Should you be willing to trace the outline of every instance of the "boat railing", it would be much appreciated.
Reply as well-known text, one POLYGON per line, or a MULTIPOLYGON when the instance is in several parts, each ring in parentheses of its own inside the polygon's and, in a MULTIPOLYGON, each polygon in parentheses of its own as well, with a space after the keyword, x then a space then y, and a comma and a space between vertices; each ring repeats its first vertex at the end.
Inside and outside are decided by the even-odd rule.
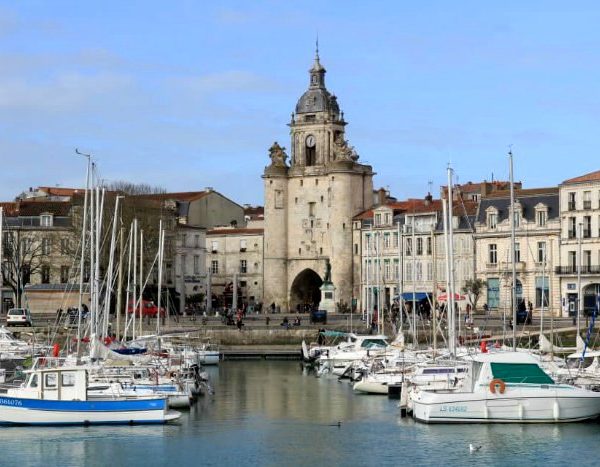
POLYGON ((43 357, 38 357, 34 359, 33 364, 30 370, 47 369, 58 368, 66 365, 67 359, 63 357, 53 357, 41 356, 43 357))

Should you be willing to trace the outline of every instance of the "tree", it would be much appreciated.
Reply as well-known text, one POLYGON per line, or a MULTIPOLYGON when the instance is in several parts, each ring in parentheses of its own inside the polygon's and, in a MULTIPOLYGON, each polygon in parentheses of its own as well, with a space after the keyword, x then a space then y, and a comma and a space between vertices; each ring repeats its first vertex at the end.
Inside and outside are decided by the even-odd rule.
POLYGON ((16 306, 21 308, 23 291, 25 285, 29 283, 33 274, 44 272, 46 267, 49 275, 49 265, 44 260, 47 255, 44 246, 44 240, 52 242, 54 235, 43 234, 38 230, 34 230, 18 227, 7 231, 4 237, 4 249, 3 276, 5 284, 9 286, 12 290, 16 299, 16 306))
POLYGON ((485 287, 487 287, 487 281, 480 279, 469 279, 465 281, 465 285, 462 289, 463 293, 467 293, 471 296, 471 300, 473 304, 473 312, 477 311, 477 303, 482 292, 485 287))
POLYGON ((127 195, 139 195, 162 194, 166 193, 165 189, 159 186, 153 186, 148 184, 142 183, 137 183, 121 180, 117 180, 119 181, 114 181, 108 184, 105 188, 110 191, 115 191, 127 195))

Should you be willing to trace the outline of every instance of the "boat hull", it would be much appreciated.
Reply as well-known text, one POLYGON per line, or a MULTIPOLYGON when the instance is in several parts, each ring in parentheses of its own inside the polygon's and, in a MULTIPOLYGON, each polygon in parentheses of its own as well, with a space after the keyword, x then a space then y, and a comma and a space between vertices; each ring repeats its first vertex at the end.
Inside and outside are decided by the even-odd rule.
POLYGON ((162 424, 180 417, 178 412, 167 411, 166 399, 158 398, 134 400, 80 401, 62 401, 30 399, 7 396, 1 396, 0 401, 0 425, 81 425, 104 424, 162 424))
POLYGON ((548 389, 545 394, 540 394, 540 390, 517 390, 518 394, 504 396, 493 394, 477 394, 475 398, 473 393, 454 393, 449 397, 445 394, 428 393, 423 391, 419 394, 411 393, 410 404, 412 408, 413 416, 416 420, 427 423, 554 423, 582 421, 598 417, 600 413, 600 393, 596 396, 587 394, 583 390, 565 388, 556 390, 548 389))

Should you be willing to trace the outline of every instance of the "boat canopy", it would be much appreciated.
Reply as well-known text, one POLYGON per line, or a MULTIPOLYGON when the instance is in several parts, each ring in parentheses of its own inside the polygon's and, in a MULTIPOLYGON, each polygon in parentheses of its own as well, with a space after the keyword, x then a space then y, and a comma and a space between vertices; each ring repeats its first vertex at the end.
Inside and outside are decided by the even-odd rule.
POLYGON ((554 384, 554 382, 536 363, 497 363, 491 362, 491 367, 492 373, 494 378, 498 378, 508 383, 519 383, 542 384, 554 384))
POLYGON ((344 332, 337 331, 331 330, 323 330, 325 331, 320 331, 320 334, 326 337, 346 337, 348 334, 344 332))

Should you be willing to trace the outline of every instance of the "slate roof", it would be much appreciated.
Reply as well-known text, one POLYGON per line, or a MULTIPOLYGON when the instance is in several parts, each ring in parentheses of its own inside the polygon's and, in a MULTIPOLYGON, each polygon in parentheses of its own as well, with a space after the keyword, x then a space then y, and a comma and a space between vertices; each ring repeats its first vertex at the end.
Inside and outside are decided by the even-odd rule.
MULTIPOLYGON (((548 207, 548 220, 559 218, 559 195, 557 186, 549 188, 542 188, 523 190, 515 190, 515 201, 519 202, 522 208, 522 216, 529 222, 535 221, 535 206, 541 203, 548 207)), ((486 210, 490 207, 495 207, 498 211, 498 223, 508 218, 510 205, 510 194, 507 190, 506 192, 498 192, 481 200, 477 216, 477 222, 484 224, 486 221, 486 210)))

